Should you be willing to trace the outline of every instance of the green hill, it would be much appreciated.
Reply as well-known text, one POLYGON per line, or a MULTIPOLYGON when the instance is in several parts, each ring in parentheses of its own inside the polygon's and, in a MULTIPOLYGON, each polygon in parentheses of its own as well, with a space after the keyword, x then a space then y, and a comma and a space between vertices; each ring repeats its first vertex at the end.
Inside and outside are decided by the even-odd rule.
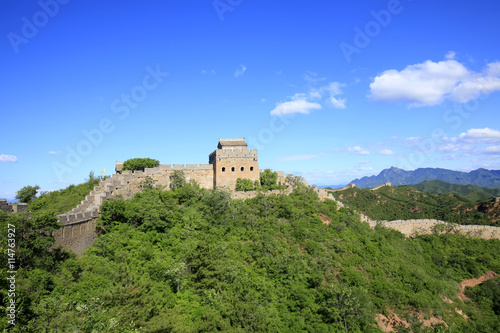
POLYGON ((105 179, 105 177, 96 177, 90 172, 89 178, 84 183, 76 185, 71 185, 64 189, 56 191, 47 192, 43 192, 37 197, 30 201, 28 207, 34 214, 50 214, 54 215, 61 214, 68 212, 79 204, 94 188, 94 186, 97 186, 101 180, 105 179))
POLYGON ((375 191, 364 189, 354 188, 332 193, 335 197, 354 209, 365 214, 375 220, 420 219, 428 218, 469 225, 487 225, 500 226, 500 205, 489 199, 472 202, 454 193, 442 194, 436 194, 420 191, 411 186, 392 186, 390 187, 383 187, 375 191))
MULTIPOLYGON (((52 246, 50 230, 54 228, 54 220, 49 216, 38 216, 33 220, 22 214, 0 216, 1 230, 5 236, 10 225, 15 225, 19 239, 16 250, 16 278, 17 320, 12 332, 371 332, 382 332, 376 321, 376 314, 389 316, 394 313, 407 320, 409 326, 396 328, 401 332, 495 332, 500 322, 495 303, 500 296, 498 281, 491 281, 488 289, 477 287, 467 292, 472 300, 465 303, 458 299, 459 283, 465 279, 478 277, 491 270, 500 272, 500 241, 467 238, 450 234, 405 238, 400 232, 380 227, 372 230, 347 208, 338 209, 332 200, 320 201, 312 190, 300 184, 289 196, 260 196, 245 201, 231 200, 229 194, 220 190, 205 190, 189 184, 171 191, 148 189, 129 200, 109 200, 102 207, 99 238, 81 258, 66 255, 52 246), (423 317, 443 319, 432 327, 423 327, 423 317), (457 310, 469 316, 466 321, 457 310)), ((0 268, 1 308, 6 308, 9 272, 5 264, 0 268)), ((8 251, 0 251, 2 263, 8 262, 8 251)), ((1 237, 0 242, 3 249, 7 248, 7 237, 1 237)), ((0 330, 8 329, 8 321, 2 320, 0 330)))
POLYGON ((461 185, 452 183, 448 183, 440 180, 434 180, 430 181, 425 181, 418 184, 412 185, 412 187, 425 192, 432 193, 452 193, 457 194, 471 201, 475 201, 488 199, 493 197, 500 196, 500 189, 497 188, 481 187, 474 185, 461 185))

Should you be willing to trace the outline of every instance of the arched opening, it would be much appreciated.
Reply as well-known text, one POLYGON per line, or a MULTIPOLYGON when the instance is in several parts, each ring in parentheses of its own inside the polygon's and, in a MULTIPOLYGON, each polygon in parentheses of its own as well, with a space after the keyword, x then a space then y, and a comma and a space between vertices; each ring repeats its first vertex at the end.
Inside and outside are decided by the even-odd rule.
POLYGON ((250 171, 253 171, 254 169, 254 167, 252 165, 250 168, 250 171))
POLYGON ((231 167, 231 171, 234 172, 235 171, 235 167, 231 167))
POLYGON ((241 167, 240 170, 241 171, 243 172, 244 171, 244 167, 241 167))
POLYGON ((225 172, 226 170, 226 168, 224 167, 222 167, 222 172, 225 172))

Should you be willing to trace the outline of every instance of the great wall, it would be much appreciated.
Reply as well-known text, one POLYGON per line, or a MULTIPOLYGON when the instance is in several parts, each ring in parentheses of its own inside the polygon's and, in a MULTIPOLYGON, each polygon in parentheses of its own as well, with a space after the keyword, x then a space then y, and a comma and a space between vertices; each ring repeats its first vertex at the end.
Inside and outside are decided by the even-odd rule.
MULTIPOLYGON (((282 190, 275 190, 263 192, 257 191, 234 191, 237 178, 247 178, 253 181, 261 179, 256 149, 248 150, 244 139, 220 139, 217 150, 209 155, 209 164, 163 164, 153 168, 147 168, 143 171, 137 171, 123 170, 123 162, 116 162, 115 174, 103 180, 74 208, 69 212, 57 216, 63 226, 54 232, 55 243, 78 254, 82 254, 97 239, 96 226, 101 206, 104 201, 120 196, 125 199, 129 199, 142 190, 143 184, 147 181, 169 188, 171 184, 170 177, 175 171, 182 171, 187 181, 194 180, 203 188, 211 189, 216 188, 225 188, 231 190, 231 198, 236 199, 248 199, 256 196, 260 193, 266 195, 289 195, 293 190, 292 185, 282 190)), ((500 239, 500 228, 488 226, 458 225, 436 220, 425 219, 421 220, 374 221, 368 217, 360 213, 361 221, 369 223, 370 227, 374 228, 378 225, 397 230, 407 236, 436 232, 438 224, 442 226, 441 231, 454 231, 470 236, 488 239, 493 238, 500 239)), ((352 188, 355 184, 350 184, 343 189, 333 190, 320 189, 315 186, 309 186, 304 180, 304 183, 316 192, 320 200, 329 199, 335 201, 338 209, 345 206, 341 202, 336 200, 330 192, 352 188)), ((27 205, 18 203, 8 204, 5 199, 0 199, 0 210, 15 213, 27 211, 27 205)), ((278 170, 278 185, 289 185, 286 180, 288 175, 278 170)), ((390 182, 372 189, 376 190, 384 186, 391 186, 390 182)))

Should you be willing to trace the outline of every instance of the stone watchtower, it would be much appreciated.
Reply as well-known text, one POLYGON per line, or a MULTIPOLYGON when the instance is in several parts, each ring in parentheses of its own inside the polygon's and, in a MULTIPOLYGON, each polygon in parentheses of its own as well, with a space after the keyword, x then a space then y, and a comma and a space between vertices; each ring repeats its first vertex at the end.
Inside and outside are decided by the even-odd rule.
POLYGON ((218 145, 218 149, 213 152, 209 155, 209 163, 214 166, 214 188, 222 186, 226 186, 231 189, 235 189, 237 178, 246 178, 255 181, 260 181, 260 174, 258 166, 257 149, 248 149, 245 140, 241 138, 239 139, 220 139, 218 145))

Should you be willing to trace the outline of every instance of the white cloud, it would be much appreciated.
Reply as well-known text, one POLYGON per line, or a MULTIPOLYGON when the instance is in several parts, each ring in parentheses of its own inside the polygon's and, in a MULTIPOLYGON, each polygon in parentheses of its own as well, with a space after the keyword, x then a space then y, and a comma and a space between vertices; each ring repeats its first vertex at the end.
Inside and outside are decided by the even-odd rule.
POLYGON ((482 129, 469 129, 466 133, 462 133, 457 137, 462 141, 474 143, 482 142, 487 143, 495 143, 500 142, 500 131, 494 130, 486 127, 482 129))
POLYGON ((359 146, 353 146, 355 147, 350 147, 346 150, 349 152, 355 153, 361 155, 368 155, 370 152, 368 150, 364 149, 359 146))
POLYGON ((7 155, 1 154, 0 157, 0 162, 17 162, 17 157, 13 155, 7 155))
POLYGON ((316 73, 309 71, 308 70, 304 76, 304 79, 309 82, 315 83, 326 80, 326 78, 320 78, 316 73))
POLYGON ((317 158, 321 156, 321 154, 306 154, 302 155, 297 155, 281 157, 276 160, 281 161, 288 162, 293 161, 298 161, 309 160, 317 158))
POLYGON ((378 152, 378 153, 382 155, 386 155, 388 156, 395 155, 395 154, 392 150, 388 149, 384 149, 378 152))
POLYGON ((461 103, 467 102, 485 94, 500 90, 500 62, 491 63, 480 73, 468 70, 464 65, 454 59, 455 54, 451 51, 446 56, 447 60, 436 62, 428 60, 422 63, 411 65, 400 71, 393 69, 384 71, 381 75, 377 76, 370 85, 370 97, 375 100, 390 101, 405 101, 410 102, 410 106, 416 107, 437 105, 448 99, 454 102, 461 103))
POLYGON ((362 171, 371 171, 374 169, 371 167, 359 167, 359 170, 362 171))
POLYGON ((446 59, 455 59, 456 53, 453 51, 449 51, 445 56, 446 59))
POLYGON ((201 70, 201 74, 205 75, 209 74, 214 75, 216 74, 215 70, 203 70, 205 69, 201 70))
POLYGON ((267 101, 266 98, 262 98, 261 101, 262 102, 266 102, 267 101))
MULTIPOLYGON (((323 103, 333 108, 342 109, 346 108, 346 99, 336 97, 342 93, 342 88, 346 85, 335 81, 321 87, 310 89, 309 94, 297 93, 294 96, 290 97, 291 101, 277 103, 275 108, 271 112, 271 116, 280 116, 288 114, 293 114, 297 113, 308 114, 313 110, 322 108, 323 103), (326 99, 322 100, 325 96, 326 94, 326 99)), ((315 73, 308 72, 305 77, 310 76, 315 73)))
POLYGON ((342 88, 346 86, 345 84, 335 81, 319 88, 312 89, 309 93, 309 97, 313 99, 318 99, 324 97, 325 93, 329 95, 326 100, 326 104, 333 108, 340 109, 346 109, 346 98, 341 98, 335 97, 342 94, 342 88))
POLYGON ((236 78, 243 75, 246 72, 247 68, 245 65, 241 64, 240 64, 239 68, 234 72, 234 77, 236 77, 236 78))
POLYGON ((62 152, 60 151, 49 151, 48 154, 53 155, 59 154, 62 152))
POLYGON ((488 147, 481 151, 484 152, 482 153, 496 155, 500 155, 500 145, 496 145, 498 146, 492 146, 488 147))
POLYGON ((423 139, 422 137, 409 137, 404 140, 412 142, 416 141, 419 141, 423 139))
POLYGON ((322 108, 320 104, 316 103, 308 102, 303 94, 297 94, 292 97, 292 101, 284 102, 277 104, 276 107, 269 113, 273 116, 281 116, 293 114, 298 113, 305 114, 309 114, 313 110, 322 108))

